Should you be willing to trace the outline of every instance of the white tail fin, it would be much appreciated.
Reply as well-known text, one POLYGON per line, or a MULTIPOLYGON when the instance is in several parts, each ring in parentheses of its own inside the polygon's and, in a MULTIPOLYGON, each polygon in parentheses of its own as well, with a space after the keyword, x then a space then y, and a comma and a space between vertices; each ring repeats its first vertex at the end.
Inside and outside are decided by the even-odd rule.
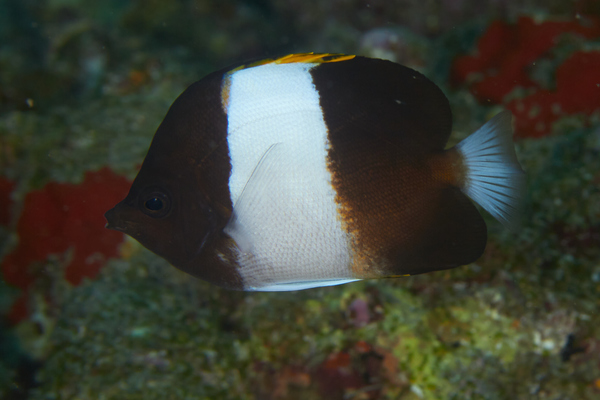
POLYGON ((463 191, 504 225, 513 229, 519 222, 519 211, 525 187, 525 175, 517 159, 512 138, 512 114, 505 110, 494 117, 474 133, 459 143, 456 148, 462 155, 466 171, 463 191))

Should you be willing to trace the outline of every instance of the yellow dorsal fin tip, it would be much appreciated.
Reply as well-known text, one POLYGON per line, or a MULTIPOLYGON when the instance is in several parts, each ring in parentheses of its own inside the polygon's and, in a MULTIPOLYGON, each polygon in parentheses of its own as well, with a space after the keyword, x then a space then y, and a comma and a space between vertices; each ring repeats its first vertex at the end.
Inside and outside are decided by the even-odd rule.
POLYGON ((350 55, 330 53, 316 53, 311 52, 309 53, 294 53, 286 55, 276 59, 270 59, 272 58, 265 59, 248 64, 241 65, 227 72, 230 74, 241 70, 269 64, 313 63, 315 64, 322 63, 340 62, 355 58, 355 55, 350 55))
POLYGON ((295 63, 299 63, 303 62, 308 63, 325 63, 342 61, 349 60, 355 57, 354 55, 348 55, 328 53, 316 53, 296 53, 287 55, 277 59, 270 62, 280 64, 295 63))

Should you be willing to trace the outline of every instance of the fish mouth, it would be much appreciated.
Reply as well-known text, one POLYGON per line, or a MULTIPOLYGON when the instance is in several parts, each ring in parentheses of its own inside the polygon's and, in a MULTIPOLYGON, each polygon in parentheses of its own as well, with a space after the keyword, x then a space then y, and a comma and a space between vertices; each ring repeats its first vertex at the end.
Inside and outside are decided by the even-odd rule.
POLYGON ((105 213, 104 216, 107 221, 105 228, 122 232, 126 234, 127 228, 127 224, 119 218, 116 208, 118 207, 114 207, 105 213))

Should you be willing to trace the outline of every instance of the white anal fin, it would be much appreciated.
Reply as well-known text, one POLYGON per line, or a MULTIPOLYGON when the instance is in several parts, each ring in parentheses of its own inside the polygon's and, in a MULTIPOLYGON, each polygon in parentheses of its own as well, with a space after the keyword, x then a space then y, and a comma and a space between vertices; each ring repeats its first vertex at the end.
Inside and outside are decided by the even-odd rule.
POLYGON ((359 281, 361 279, 332 279, 330 280, 302 281, 289 282, 285 282, 253 288, 248 288, 245 290, 256 291, 271 292, 290 291, 294 291, 310 289, 320 287, 324 287, 340 285, 348 283, 353 282, 359 281))

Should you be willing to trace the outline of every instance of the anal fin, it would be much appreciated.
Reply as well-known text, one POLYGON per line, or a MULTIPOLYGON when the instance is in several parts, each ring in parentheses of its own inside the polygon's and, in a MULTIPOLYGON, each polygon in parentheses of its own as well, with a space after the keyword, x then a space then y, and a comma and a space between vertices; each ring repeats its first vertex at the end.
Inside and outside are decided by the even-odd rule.
POLYGON ((404 246, 395 255, 397 267, 391 271, 393 275, 406 274, 411 275, 452 268, 473 262, 481 256, 485 248, 487 237, 487 231, 485 223, 479 212, 470 200, 456 187, 447 185, 439 190, 434 201, 428 203, 427 229, 415 229, 421 232, 415 236, 411 242, 404 246))

